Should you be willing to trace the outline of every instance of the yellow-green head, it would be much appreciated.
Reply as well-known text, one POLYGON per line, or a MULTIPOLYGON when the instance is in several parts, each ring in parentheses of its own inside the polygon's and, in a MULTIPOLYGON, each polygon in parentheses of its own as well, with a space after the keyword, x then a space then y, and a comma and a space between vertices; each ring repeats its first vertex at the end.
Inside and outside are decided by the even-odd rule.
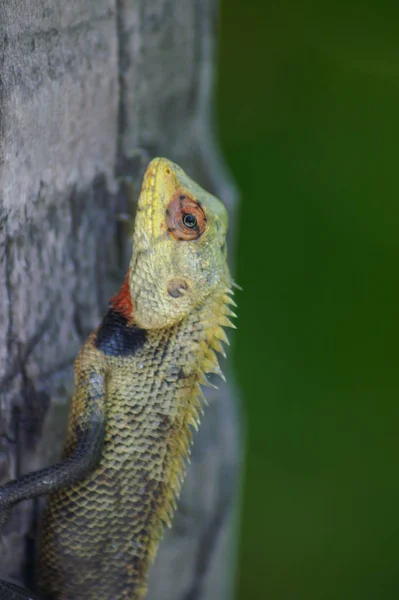
POLYGON ((134 320, 138 326, 146 329, 168 327, 182 319, 219 289, 224 290, 230 286, 231 280, 227 265, 226 235, 228 223, 227 211, 219 199, 207 192, 186 175, 180 167, 165 158, 155 158, 149 165, 145 174, 138 204, 133 241, 133 253, 129 275, 129 286, 134 308, 134 320))

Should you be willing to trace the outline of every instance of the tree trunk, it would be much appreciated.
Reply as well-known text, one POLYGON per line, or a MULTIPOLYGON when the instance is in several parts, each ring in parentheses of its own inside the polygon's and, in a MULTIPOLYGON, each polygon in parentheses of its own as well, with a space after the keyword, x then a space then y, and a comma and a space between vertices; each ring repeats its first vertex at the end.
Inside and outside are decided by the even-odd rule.
MULTIPOLYGON (((131 176, 136 197, 147 162, 157 154, 175 160, 199 183, 222 198, 233 216, 236 195, 213 142, 211 99, 217 0, 21 0, 2 0, 0 6, 0 231, 0 480, 4 481, 58 460, 73 386, 73 360, 89 332, 98 324, 110 297, 121 285, 131 252, 131 243, 116 215, 133 207, 121 176, 131 176)), ((239 451, 237 415, 231 389, 221 386, 219 392, 214 392, 194 444, 192 459, 172 529, 167 531, 150 575, 149 600, 223 600, 231 597, 234 568, 234 517, 239 451)), ((0 542, 1 575, 23 582, 31 571, 36 505, 27 501, 16 508, 0 542)))

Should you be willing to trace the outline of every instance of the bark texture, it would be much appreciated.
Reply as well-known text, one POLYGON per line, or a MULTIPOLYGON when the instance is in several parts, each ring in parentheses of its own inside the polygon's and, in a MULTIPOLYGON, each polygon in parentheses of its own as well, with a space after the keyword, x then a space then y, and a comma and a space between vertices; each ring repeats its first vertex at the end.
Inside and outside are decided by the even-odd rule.
MULTIPOLYGON (((235 192, 224 169, 212 136, 212 82, 217 10, 216 0, 42 0, 2 0, 0 7, 0 473, 1 482, 58 460, 73 386, 73 361, 83 340, 98 323, 110 297, 122 282, 132 247, 117 214, 135 207, 120 176, 130 176, 136 198, 147 162, 156 155, 175 160, 202 185, 222 198, 234 217, 235 192)), ((149 600, 223 600, 231 597, 234 568, 234 519, 240 431, 231 391, 221 385, 219 393, 214 390, 199 433, 195 437, 192 460, 172 530, 167 531, 150 575, 149 600)), ((31 571, 37 506, 28 501, 16 508, 0 543, 0 575, 22 582, 31 571)))

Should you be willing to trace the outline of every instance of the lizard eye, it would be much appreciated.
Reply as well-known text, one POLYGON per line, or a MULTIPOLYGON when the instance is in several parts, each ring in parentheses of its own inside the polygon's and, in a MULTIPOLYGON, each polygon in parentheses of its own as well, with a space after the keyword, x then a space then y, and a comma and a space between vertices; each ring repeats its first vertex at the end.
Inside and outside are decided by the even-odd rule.
POLYGON ((168 232, 176 239, 186 241, 194 240, 199 238, 205 230, 207 218, 203 209, 199 202, 189 196, 178 191, 172 198, 166 210, 166 220, 168 232))
POLYGON ((182 220, 184 225, 189 228, 195 228, 197 225, 197 221, 196 216, 191 213, 187 213, 189 214, 183 214, 183 216, 182 220))

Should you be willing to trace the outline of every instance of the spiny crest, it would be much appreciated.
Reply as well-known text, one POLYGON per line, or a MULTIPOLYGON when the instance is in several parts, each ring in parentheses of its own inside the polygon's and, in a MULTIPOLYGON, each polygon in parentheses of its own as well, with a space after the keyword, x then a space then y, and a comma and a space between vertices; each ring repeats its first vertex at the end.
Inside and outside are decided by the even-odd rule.
MULTIPOLYGON (((228 305, 237 306, 230 296, 234 293, 230 287, 227 287, 209 301, 202 311, 202 317, 203 337, 199 343, 199 353, 198 368, 195 376, 196 382, 194 386, 189 400, 186 404, 186 416, 184 420, 185 425, 189 425, 197 430, 200 423, 200 415, 204 413, 203 406, 207 405, 207 401, 202 391, 201 386, 206 386, 217 387, 207 379, 207 374, 216 374, 226 381, 225 377, 220 367, 218 358, 216 352, 225 357, 223 343, 230 345, 223 327, 235 327, 228 317, 236 317, 228 305)), ((184 447, 185 454, 185 458, 188 458, 189 450, 189 445, 184 447)), ((186 435, 191 438, 190 427, 186 427, 186 435)))
MULTIPOLYGON (((202 311, 202 325, 203 336, 199 344, 198 369, 193 375, 194 379, 189 396, 185 396, 181 404, 181 412, 178 418, 181 424, 178 433, 170 441, 170 462, 168 480, 165 491, 165 498, 160 509, 159 515, 161 522, 170 527, 185 474, 186 468, 185 463, 190 463, 190 450, 192 443, 192 429, 198 430, 200 418, 204 413, 204 405, 208 404, 200 386, 215 386, 209 382, 206 376, 209 373, 215 373, 225 380, 219 364, 216 352, 224 356, 224 349, 222 344, 230 344, 224 330, 224 326, 234 326, 227 317, 235 317, 228 305, 236 305, 230 296, 234 294, 229 286, 209 301, 202 311)), ((159 540, 162 536, 162 527, 157 531, 156 538, 153 543, 151 555, 154 556, 159 540)))

